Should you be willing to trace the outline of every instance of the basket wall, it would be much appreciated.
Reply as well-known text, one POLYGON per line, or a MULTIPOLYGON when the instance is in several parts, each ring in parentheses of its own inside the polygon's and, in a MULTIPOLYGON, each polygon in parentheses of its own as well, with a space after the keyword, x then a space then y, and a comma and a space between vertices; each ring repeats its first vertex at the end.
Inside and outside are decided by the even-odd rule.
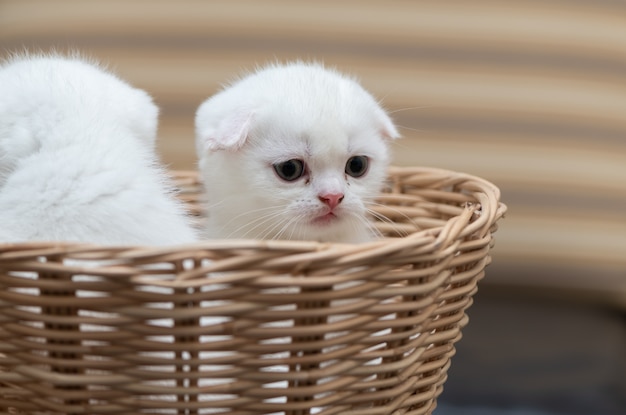
MULTIPOLYGON (((178 414, 224 413, 233 414, 431 414, 443 386, 454 348, 468 319, 465 312, 490 260, 489 252, 497 221, 505 212, 496 187, 478 178, 448 171, 420 168, 391 168, 388 192, 381 196, 377 212, 390 219, 376 223, 386 238, 360 246, 286 241, 209 241, 189 246, 112 248, 86 245, 33 243, 0 245, 0 410, 11 413, 48 414, 120 414, 143 413, 178 414)), ((202 197, 196 173, 177 172, 176 177, 190 211, 200 218, 202 197)))

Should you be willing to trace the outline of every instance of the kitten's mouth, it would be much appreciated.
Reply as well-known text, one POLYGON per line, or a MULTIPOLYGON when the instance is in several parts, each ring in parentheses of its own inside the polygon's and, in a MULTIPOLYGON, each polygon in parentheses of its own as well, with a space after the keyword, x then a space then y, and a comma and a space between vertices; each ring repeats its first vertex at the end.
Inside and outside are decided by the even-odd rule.
POLYGON ((333 222, 338 219, 337 215, 333 212, 331 211, 327 213, 317 217, 312 221, 314 224, 321 225, 329 224, 329 223, 333 222))

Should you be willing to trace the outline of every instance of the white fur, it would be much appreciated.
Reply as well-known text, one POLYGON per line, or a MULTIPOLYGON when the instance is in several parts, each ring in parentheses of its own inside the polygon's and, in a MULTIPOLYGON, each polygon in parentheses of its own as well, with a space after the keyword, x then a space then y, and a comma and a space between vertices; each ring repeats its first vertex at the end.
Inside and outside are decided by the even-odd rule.
POLYGON ((399 136, 391 120, 370 94, 351 78, 317 64, 293 63, 266 67, 242 79, 205 101, 196 113, 196 140, 200 169, 209 199, 206 235, 211 238, 297 239, 340 242, 363 242, 374 236, 366 219, 366 204, 381 191, 388 164, 387 141, 399 136), (274 171, 272 164, 300 158, 308 165, 308 175, 292 183, 281 180, 274 171), (317 196, 328 193, 344 194, 344 198, 334 211, 336 218, 328 223, 312 223, 329 209, 317 196), (369 172, 358 179, 345 174, 345 168, 348 158, 363 154, 370 159, 369 172))
POLYGON ((193 242, 195 237, 181 206, 172 195, 172 189, 164 172, 159 166, 154 148, 156 136, 158 109, 144 91, 133 88, 113 75, 78 57, 44 56, 19 56, 0 66, 0 241, 64 240, 104 244, 140 244, 161 245, 193 242))

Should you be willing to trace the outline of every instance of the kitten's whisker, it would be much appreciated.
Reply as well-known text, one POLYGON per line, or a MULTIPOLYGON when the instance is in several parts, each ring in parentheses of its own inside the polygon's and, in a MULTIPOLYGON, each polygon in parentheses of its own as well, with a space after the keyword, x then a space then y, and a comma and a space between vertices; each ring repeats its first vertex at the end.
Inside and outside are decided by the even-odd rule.
POLYGON ((360 230, 358 225, 359 223, 370 231, 372 232, 372 234, 380 238, 382 235, 379 230, 375 227, 374 223, 365 216, 354 212, 350 212, 350 216, 355 218, 356 220, 351 223, 352 226, 357 234, 360 230))
POLYGON ((230 236, 234 235, 239 231, 248 226, 256 222, 263 220, 269 216, 275 216, 280 215, 280 208, 272 206, 253 210, 242 213, 231 218, 229 221, 222 225, 222 229, 226 228, 232 223, 240 219, 250 215, 256 215, 260 212, 265 211, 271 211, 275 210, 275 212, 270 212, 270 214, 261 216, 254 219, 246 222, 235 230, 236 231, 231 232, 230 236))
POLYGON ((303 236, 303 232, 301 232, 305 229, 301 226, 301 223, 302 219, 307 217, 307 215, 303 214, 298 214, 292 218, 286 226, 287 226, 291 227, 290 237, 288 238, 293 238, 296 231, 300 231, 299 233, 300 235, 298 239, 308 239, 303 236))
MULTIPOLYGON (((374 200, 368 200, 366 204, 367 204, 367 208, 368 212, 374 212, 368 207, 371 206, 378 206, 383 207, 392 211, 398 214, 409 222, 413 222, 413 219, 409 216, 404 213, 400 210, 395 208, 391 205, 380 203, 374 200)), ((389 220, 391 219, 386 218, 389 220)))
MULTIPOLYGON (((397 227, 397 222, 391 219, 385 215, 372 209, 367 206, 367 212, 375 218, 382 222, 389 223, 387 224, 391 225, 395 232, 402 236, 406 236, 407 232, 403 230, 398 226, 397 227)), ((390 206, 375 202, 372 201, 368 202, 368 206, 381 206, 390 209, 405 219, 409 223, 414 224, 413 219, 399 210, 391 208, 390 206)))
POLYGON ((226 200, 224 199, 213 203, 209 203, 208 200, 204 205, 206 211, 208 211, 223 204, 226 200))
MULTIPOLYGON (((306 234, 306 229, 302 226, 300 221, 298 221, 297 226, 294 227, 292 234, 295 233, 296 229, 298 232, 298 240, 304 240, 309 239, 305 236, 306 234)), ((304 216, 303 214, 302 217, 304 216)))
POLYGON ((382 232, 377 228, 374 222, 366 218, 360 217, 360 220, 364 225, 366 227, 378 238, 382 238, 383 236, 382 232))
MULTIPOLYGON (((300 227, 292 227, 290 226, 297 223, 307 215, 299 214, 289 218, 282 223, 284 223, 280 230, 276 234, 273 239, 280 239, 281 236, 291 227, 291 232, 288 239, 292 240, 295 229, 300 227)), ((277 224, 270 230, 273 230, 281 224, 277 224)))
MULTIPOLYGON (((259 217, 257 217, 250 221, 245 223, 231 232, 230 236, 235 235, 244 230, 243 237, 246 237, 252 233, 257 229, 276 218, 282 216, 282 210, 279 209, 275 211, 259 217)), ((261 210, 267 210, 265 209, 260 209, 251 213, 255 213, 261 210)), ((265 239, 263 236, 261 239, 265 239)))
POLYGON ((281 217, 279 221, 274 223, 269 227, 265 229, 261 235, 261 239, 279 239, 280 230, 277 234, 274 230, 279 227, 283 228, 288 225, 284 223, 287 222, 291 219, 287 218, 281 217), (274 234, 273 236, 271 235, 274 234))
MULTIPOLYGON (((404 236, 404 232, 403 232, 396 226, 394 222, 385 216, 378 213, 374 211, 368 210, 368 213, 373 217, 377 219, 381 222, 390 224, 394 228, 395 232, 404 236)), ((368 223, 369 228, 373 230, 378 236, 382 236, 381 232, 376 225, 376 221, 369 220, 368 223)))
MULTIPOLYGON (((278 215, 283 208, 279 206, 267 206, 269 207, 259 208, 241 213, 232 217, 225 223, 220 225, 222 229, 226 229, 232 223, 242 221, 248 216, 255 216, 264 211, 268 211, 279 210, 274 214, 278 215)), ((231 237, 236 234, 247 226, 264 219, 267 218, 267 215, 263 215, 246 222, 235 230, 230 233, 228 237, 231 237)), ((218 206, 227 201, 232 204, 234 198, 229 199, 225 199, 208 206, 207 209, 207 213, 213 207, 218 206)), ((282 197, 276 194, 275 198, 281 201, 290 202, 290 198, 282 197)), ((250 230, 244 234, 245 235, 250 234, 250 230)))
POLYGON ((286 230, 289 226, 291 224, 298 221, 306 215, 300 215, 284 218, 281 217, 284 213, 281 208, 279 211, 257 218, 251 222, 247 223, 238 229, 240 230, 255 223, 257 224, 250 229, 248 229, 244 235, 247 235, 269 222, 278 217, 281 219, 269 227, 263 230, 259 237, 262 239, 268 239, 272 233, 275 233, 275 229, 281 227, 281 230, 276 233, 271 239, 278 239, 286 230))
MULTIPOLYGON (((391 116, 400 112, 410 111, 415 110, 419 110, 435 108, 439 108, 441 106, 431 105, 425 105, 423 106, 419 106, 400 108, 392 111, 388 111, 388 114, 391 116)), ((395 125, 400 130, 406 130, 414 132, 422 133, 426 133, 428 131, 420 128, 409 127, 405 125, 400 124, 396 122, 395 125)))
POLYGON ((437 105, 423 105, 421 106, 405 107, 396 109, 392 111, 387 111, 388 114, 391 115, 401 112, 409 111, 414 110, 428 109, 437 108, 442 108, 441 106, 437 105))
POLYGON ((367 213, 373 217, 375 219, 377 219, 382 222, 386 222, 390 224, 394 224, 394 221, 385 215, 372 209, 367 208, 367 213))
POLYGON ((400 124, 396 124, 397 127, 402 130, 407 130, 420 133, 424 133, 428 132, 428 130, 410 127, 405 126, 400 124))

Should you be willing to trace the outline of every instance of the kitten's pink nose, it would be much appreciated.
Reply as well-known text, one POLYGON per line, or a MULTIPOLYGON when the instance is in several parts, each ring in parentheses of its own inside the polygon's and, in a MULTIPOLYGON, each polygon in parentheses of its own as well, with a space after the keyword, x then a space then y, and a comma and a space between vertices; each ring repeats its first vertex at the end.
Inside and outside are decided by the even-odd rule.
POLYGON ((332 209, 334 209, 344 198, 344 194, 340 193, 334 193, 330 194, 324 194, 318 195, 319 200, 330 207, 332 209))

